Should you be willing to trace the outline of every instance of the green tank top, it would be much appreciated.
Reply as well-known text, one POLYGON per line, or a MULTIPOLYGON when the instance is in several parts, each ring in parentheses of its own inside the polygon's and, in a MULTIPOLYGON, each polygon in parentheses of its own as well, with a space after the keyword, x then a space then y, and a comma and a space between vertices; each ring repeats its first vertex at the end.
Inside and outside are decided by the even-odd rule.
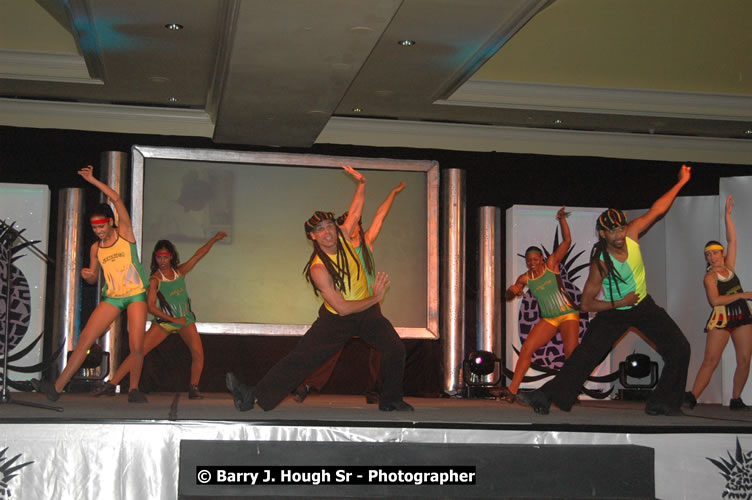
POLYGON ((162 324, 168 324, 174 327, 179 328, 195 322, 195 315, 192 310, 190 299, 188 295, 184 277, 178 274, 176 279, 170 281, 164 280, 159 280, 159 287, 157 293, 157 303, 161 310, 166 314, 176 318, 186 317, 186 325, 181 325, 165 321, 155 317, 156 322, 162 324))
MULTIPOLYGON (((614 267, 621 279, 620 280, 610 275, 603 279, 604 300, 610 302, 620 300, 628 294, 633 291, 637 293, 639 297, 638 303, 642 301, 647 295, 646 279, 644 265, 639 244, 635 241, 627 237, 625 240, 628 252, 628 256, 625 262, 621 262, 611 256, 610 257, 614 267)), ((621 310, 629 309, 634 306, 626 306, 617 308, 621 310)))
POLYGON ((373 294, 372 289, 372 285, 375 279, 375 260, 373 254, 367 244, 362 240, 361 243, 355 250, 361 264, 362 269, 366 275, 369 295, 372 296, 373 294), (373 272, 369 273, 366 266, 363 251, 364 247, 369 256, 373 265, 373 272))
POLYGON ((559 275, 547 268, 544 273, 538 278, 528 280, 528 287, 530 291, 536 298, 538 302, 541 317, 546 318, 553 318, 565 314, 578 311, 574 307, 566 294, 562 292, 559 280, 559 275))

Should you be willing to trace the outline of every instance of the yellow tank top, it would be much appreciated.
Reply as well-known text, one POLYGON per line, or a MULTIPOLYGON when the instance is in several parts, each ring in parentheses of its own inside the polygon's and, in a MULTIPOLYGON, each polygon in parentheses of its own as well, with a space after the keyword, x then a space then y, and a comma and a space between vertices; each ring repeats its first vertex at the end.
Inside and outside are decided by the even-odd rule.
POLYGON ((129 242, 118 235, 117 239, 113 245, 106 247, 99 246, 97 250, 97 258, 103 271, 105 282, 102 292, 103 295, 112 298, 120 298, 129 297, 146 292, 145 284, 147 282, 142 264, 139 260, 135 243, 129 242))
MULTIPOLYGON (((359 264, 357 255, 351 244, 346 240, 340 237, 340 242, 347 247, 345 251, 347 263, 350 274, 350 286, 348 287, 347 279, 345 279, 345 290, 341 291, 344 299, 348 301, 361 300, 370 296, 366 274, 359 264)), ((326 254, 335 268, 337 268, 337 255, 326 254)), ((334 314, 337 314, 334 308, 324 301, 325 308, 334 314)), ((324 265, 317 255, 311 264, 312 266, 318 264, 324 265)))

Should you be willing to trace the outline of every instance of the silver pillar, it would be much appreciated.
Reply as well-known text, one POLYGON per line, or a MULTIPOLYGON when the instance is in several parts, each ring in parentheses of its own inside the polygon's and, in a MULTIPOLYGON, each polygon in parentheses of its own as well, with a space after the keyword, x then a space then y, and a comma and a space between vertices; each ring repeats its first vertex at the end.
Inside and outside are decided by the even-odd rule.
POLYGON ((67 353, 74 348, 80 327, 80 318, 81 272, 85 251, 83 238, 84 216, 83 210, 84 202, 84 190, 80 188, 66 188, 59 191, 58 199, 55 296, 53 316, 52 343, 53 352, 61 345, 65 344, 64 349, 52 367, 53 375, 52 380, 57 379, 67 363, 67 353))
POLYGON ((466 212, 465 201, 465 171, 458 169, 447 169, 442 172, 443 179, 441 183, 442 199, 441 207, 443 222, 441 276, 441 306, 443 359, 444 373, 443 390, 450 395, 457 394, 463 386, 461 369, 464 353, 465 319, 465 250, 466 246, 465 233, 466 212))
MULTIPOLYGON (((501 269, 502 265, 500 247, 501 215, 500 207, 484 206, 479 208, 478 275, 479 291, 477 317, 477 349, 491 352, 501 360, 501 292, 503 285, 501 281, 501 269)), ((490 382, 500 375, 498 368, 494 373, 483 378, 483 382, 490 382)))
MULTIPOLYGON (((100 180, 111 187, 122 199, 126 199, 126 194, 130 191, 125 184, 128 161, 128 153, 113 151, 102 152, 100 160, 101 165, 100 174, 100 180)), ((110 326, 109 330, 100 338, 99 342, 103 350, 110 353, 110 369, 113 374, 118 368, 124 356, 124 347, 123 342, 125 337, 124 333, 125 323, 121 317, 115 320, 110 326)), ((98 287, 102 287, 102 276, 100 272, 98 287)), ((101 201, 106 202, 105 196, 101 194, 101 201)))

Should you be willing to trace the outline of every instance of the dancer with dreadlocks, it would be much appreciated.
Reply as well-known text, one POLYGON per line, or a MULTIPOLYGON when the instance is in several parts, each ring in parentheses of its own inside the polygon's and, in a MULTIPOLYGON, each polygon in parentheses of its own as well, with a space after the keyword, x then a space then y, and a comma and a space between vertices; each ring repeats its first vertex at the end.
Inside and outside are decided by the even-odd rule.
POLYGON ((226 373, 226 386, 233 395, 235 406, 241 411, 251 410, 256 402, 265 410, 272 410, 315 369, 327 360, 351 338, 358 336, 381 352, 382 390, 378 408, 383 411, 410 411, 414 408, 402 400, 402 386, 405 358, 404 346, 390 322, 381 313, 379 303, 383 298, 390 281, 385 273, 377 271, 372 287, 373 294, 369 294, 367 278, 359 262, 349 236, 362 211, 366 178, 347 165, 344 169, 356 179, 358 187, 346 219, 341 229, 336 225, 334 213, 317 211, 303 224, 307 237, 313 241, 314 250, 304 270, 307 279, 312 285, 316 296, 320 293, 324 300, 317 319, 293 350, 268 371, 254 388, 240 382, 233 373, 226 373))
POLYGON ((733 204, 732 196, 728 195, 725 208, 725 218, 727 245, 727 250, 717 241, 711 241, 706 244, 704 251, 707 268, 707 273, 704 278, 704 285, 708 302, 713 308, 705 328, 707 334, 704 358, 696 377, 692 391, 685 394, 685 403, 691 410, 697 405, 697 399, 707 386, 730 338, 733 342, 736 355, 737 365, 733 378, 732 396, 728 407, 732 410, 748 410, 752 409, 742 401, 741 394, 749 376, 750 362, 752 355, 752 315, 747 300, 752 300, 752 292, 744 292, 735 271, 737 248, 737 241, 735 228, 731 215, 733 204))
MULTIPOLYGON (((196 318, 191 306, 184 277, 210 251, 214 244, 227 236, 225 232, 219 232, 197 251, 187 262, 181 263, 178 253, 173 243, 168 240, 159 240, 155 245, 151 260, 151 274, 147 296, 148 311, 154 315, 154 320, 145 335, 143 352, 145 356, 164 341, 171 333, 177 333, 185 343, 191 354, 190 382, 188 388, 189 399, 203 399, 198 386, 203 369, 204 355, 202 342, 195 323, 196 318)), ((133 366, 134 360, 129 354, 110 380, 92 392, 92 396, 115 395, 116 387, 133 366)))
POLYGON ((578 344, 579 328, 579 313, 572 300, 563 288, 559 274, 559 265, 569 249, 571 242, 571 233, 566 219, 569 214, 563 206, 556 215, 561 228, 562 241, 548 258, 544 259, 542 251, 536 246, 529 247, 524 254, 528 271, 519 276, 515 283, 509 287, 505 293, 505 300, 510 301, 523 294, 525 285, 537 299, 541 314, 541 319, 533 328, 522 345, 511 383, 508 387, 501 390, 501 399, 511 402, 515 401, 520 383, 531 364, 532 356, 538 349, 550 341, 557 332, 561 332, 566 358, 570 356, 578 344))
POLYGON ((533 407, 536 413, 547 415, 552 402, 565 412, 570 410, 588 376, 627 331, 634 328, 644 336, 664 359, 664 368, 656 388, 647 399, 645 412, 650 415, 679 415, 685 388, 690 354, 690 345, 676 324, 661 307, 657 306, 647 291, 645 273, 638 238, 669 210, 678 193, 691 177, 691 168, 684 164, 680 169, 678 182, 654 203, 647 213, 630 222, 621 210, 610 209, 602 213, 595 225, 600 239, 593 247, 590 262, 590 272, 582 294, 581 310, 598 313, 590 322, 581 342, 555 378, 536 391, 519 393, 516 401, 533 407), (602 288, 605 300, 596 299, 602 288))
MULTIPOLYGON (((390 210, 395 198, 405 187, 405 183, 401 182, 389 194, 379 207, 367 231, 363 230, 362 218, 358 219, 350 234, 350 238, 368 282, 369 293, 373 296, 372 287, 375 277, 375 260, 373 254, 373 244, 380 232, 384 221, 390 210)), ((294 390, 294 399, 301 404, 312 390, 320 391, 330 378, 343 351, 344 345, 328 360, 311 374, 294 390)), ((369 379, 365 396, 367 404, 374 404, 378 402, 381 357, 381 353, 369 344, 369 379)), ((345 213, 337 218, 337 225, 343 227, 349 212, 345 213)))

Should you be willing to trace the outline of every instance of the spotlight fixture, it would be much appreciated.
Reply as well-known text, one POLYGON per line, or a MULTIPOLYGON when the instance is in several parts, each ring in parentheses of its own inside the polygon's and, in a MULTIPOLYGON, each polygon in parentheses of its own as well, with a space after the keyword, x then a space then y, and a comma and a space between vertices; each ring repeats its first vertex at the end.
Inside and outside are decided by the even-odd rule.
POLYGON ((657 385, 658 375, 658 364, 650 359, 646 354, 634 353, 626 357, 625 361, 619 363, 619 372, 621 385, 627 389, 644 389, 648 390, 653 388, 657 385), (648 383, 640 383, 630 382, 628 378, 637 379, 642 379, 650 377, 648 383))
POLYGON ((400 40, 396 43, 401 46, 407 47, 415 45, 416 42, 414 40, 406 39, 402 39, 404 40, 400 40))
POLYGON ((483 380, 483 378, 493 374, 501 360, 492 353, 487 351, 474 351, 469 354, 463 364, 463 378, 466 385, 466 398, 496 399, 490 394, 489 389, 497 385, 500 381, 500 369, 498 375, 490 380, 483 380))
POLYGON ((178 31, 183 29, 183 25, 176 23, 169 23, 165 25, 165 28, 172 31, 178 31))
POLYGON ((178 98, 174 97, 169 97, 168 100, 168 102, 172 104, 176 104, 178 102, 178 98))
POLYGON ((358 107, 356 107, 352 109, 352 112, 357 113, 361 113, 362 111, 362 109, 358 107))

